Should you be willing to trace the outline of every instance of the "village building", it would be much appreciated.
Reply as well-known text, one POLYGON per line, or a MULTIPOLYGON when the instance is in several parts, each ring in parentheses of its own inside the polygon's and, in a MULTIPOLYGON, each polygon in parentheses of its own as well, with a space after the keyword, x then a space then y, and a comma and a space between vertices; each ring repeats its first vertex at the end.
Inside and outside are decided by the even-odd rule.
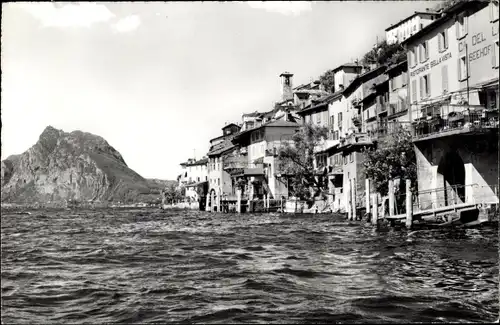
POLYGON ((435 208, 457 204, 469 204, 480 202, 487 204, 497 203, 498 159, 498 56, 498 3, 479 1, 459 2, 444 11, 441 17, 405 41, 404 45, 408 48, 410 115, 414 130, 414 142, 418 169, 419 209, 435 208))
POLYGON ((197 191, 197 186, 203 183, 208 181, 208 168, 207 170, 208 158, 204 156, 201 160, 192 159, 188 159, 188 161, 180 164, 182 168, 182 172, 179 178, 179 186, 186 188, 185 195, 185 199, 196 202, 200 199, 199 195, 197 191))
POLYGON ((208 158, 208 188, 206 210, 210 209, 212 211, 220 210, 222 196, 232 194, 231 176, 224 170, 223 166, 225 160, 231 152, 238 148, 230 141, 240 130, 240 126, 233 123, 222 127, 222 136, 215 138, 211 140, 211 146, 207 154, 208 158))
POLYGON ((433 21, 438 18, 439 18, 440 12, 434 11, 428 9, 424 12, 420 11, 415 11, 415 13, 396 23, 392 25, 385 30, 386 34, 386 40, 388 44, 400 43, 407 39, 411 36, 415 34, 428 25, 433 21))
POLYGON ((287 142, 292 142, 292 137, 300 125, 294 122, 282 120, 273 120, 258 127, 241 132, 232 139, 232 143, 237 146, 240 150, 235 150, 231 156, 227 157, 224 163, 224 170, 231 175, 233 187, 233 194, 235 196, 236 184, 241 181, 245 185, 242 189, 242 197, 252 200, 253 198, 263 199, 266 194, 272 199, 279 199, 282 197, 288 197, 288 179, 281 175, 278 157, 278 153, 281 147, 287 142))

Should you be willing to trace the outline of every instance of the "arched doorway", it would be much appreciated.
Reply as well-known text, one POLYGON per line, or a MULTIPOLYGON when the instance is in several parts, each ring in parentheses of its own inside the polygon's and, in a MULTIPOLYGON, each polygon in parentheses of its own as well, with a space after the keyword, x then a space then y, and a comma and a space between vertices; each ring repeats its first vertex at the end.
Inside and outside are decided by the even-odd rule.
POLYGON ((465 169, 463 160, 456 151, 449 151, 440 161, 437 172, 442 176, 442 186, 444 189, 443 193, 445 205, 451 205, 456 203, 465 202, 465 169))

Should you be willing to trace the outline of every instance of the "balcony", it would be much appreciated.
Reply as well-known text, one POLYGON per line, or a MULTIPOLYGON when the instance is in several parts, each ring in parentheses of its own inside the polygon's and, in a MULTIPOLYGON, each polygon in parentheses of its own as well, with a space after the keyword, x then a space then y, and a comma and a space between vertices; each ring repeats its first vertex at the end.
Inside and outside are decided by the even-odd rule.
POLYGON ((227 157, 224 159, 223 166, 224 170, 237 169, 252 168, 256 168, 263 167, 263 163, 251 163, 249 162, 247 157, 245 156, 230 156, 232 157, 227 157))
POLYGON ((445 106, 440 108, 440 112, 445 112, 444 116, 438 113, 432 114, 432 112, 425 117, 421 117, 414 120, 413 127, 413 142, 448 136, 470 133, 486 132, 492 129, 498 129, 499 124, 498 117, 498 110, 473 109, 473 107, 463 110, 453 110, 447 113, 445 111, 451 107, 445 106))
POLYGON ((396 104, 389 104, 388 111, 388 116, 396 115, 400 113, 405 112, 407 109, 407 104, 405 101, 401 101, 396 104))
POLYGON ((357 145, 368 145, 372 144, 372 143, 371 139, 367 133, 353 133, 345 137, 340 139, 340 147, 350 146, 357 145))
POLYGON ((387 104, 385 103, 379 103, 377 102, 376 106, 376 110, 377 114, 381 114, 387 112, 388 108, 387 110, 387 104))

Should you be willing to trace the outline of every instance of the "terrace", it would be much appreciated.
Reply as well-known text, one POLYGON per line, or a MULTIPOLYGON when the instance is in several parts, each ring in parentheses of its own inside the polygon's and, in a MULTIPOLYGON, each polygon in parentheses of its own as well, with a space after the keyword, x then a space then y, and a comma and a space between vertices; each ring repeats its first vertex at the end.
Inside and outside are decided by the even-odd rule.
POLYGON ((498 117, 498 110, 494 109, 486 109, 482 106, 464 105, 443 105, 412 110, 413 142, 420 141, 461 134, 471 134, 483 132, 493 129, 498 129, 499 124, 498 117))

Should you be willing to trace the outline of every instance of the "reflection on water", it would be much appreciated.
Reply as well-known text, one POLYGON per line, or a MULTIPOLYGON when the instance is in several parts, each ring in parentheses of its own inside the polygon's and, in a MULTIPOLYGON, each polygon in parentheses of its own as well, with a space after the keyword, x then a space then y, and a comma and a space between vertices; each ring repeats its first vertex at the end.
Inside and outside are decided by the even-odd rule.
POLYGON ((336 216, 315 215, 245 214, 241 215, 178 211, 162 212, 150 210, 104 211, 36 211, 31 216, 2 214, 1 230, 2 256, 2 323, 92 323, 115 322, 140 323, 155 322, 232 323, 335 322, 394 322, 405 321, 480 322, 497 320, 499 311, 498 288, 498 229, 472 229, 406 232, 402 231, 376 231, 336 216))

